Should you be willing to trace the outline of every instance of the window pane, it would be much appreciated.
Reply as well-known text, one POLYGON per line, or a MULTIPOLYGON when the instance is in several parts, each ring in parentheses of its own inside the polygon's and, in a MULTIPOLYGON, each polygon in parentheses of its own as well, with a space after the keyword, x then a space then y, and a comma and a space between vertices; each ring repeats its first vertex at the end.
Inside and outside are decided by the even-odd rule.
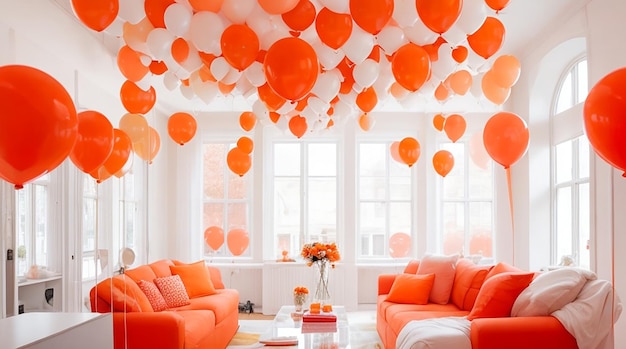
POLYGON ((204 175, 203 182, 203 191, 205 199, 222 199, 225 197, 224 188, 225 177, 224 179, 227 149, 227 144, 203 144, 203 171, 204 175))
POLYGON ((227 206, 228 211, 227 213, 229 230, 231 228, 238 228, 247 229, 248 224, 247 219, 248 215, 247 214, 247 203, 231 203, 227 206))
POLYGON ((18 259, 18 268, 17 272, 18 276, 22 276, 26 274, 28 266, 32 264, 31 258, 32 252, 30 244, 31 239, 29 234, 27 234, 27 228, 26 193, 30 191, 31 185, 23 187, 25 188, 16 192, 17 216, 17 222, 16 226, 17 230, 17 243, 18 249, 17 253, 18 259))
POLYGON ((386 157, 387 146, 383 143, 364 143, 360 144, 359 155, 359 173, 360 177, 364 177, 379 176, 377 177, 385 176, 387 155, 386 157))
POLYGON ((584 61, 579 62, 576 67, 577 71, 577 85, 578 83, 577 89, 578 93, 576 103, 580 103, 584 102, 587 96, 588 92, 588 79, 587 64, 587 60, 582 60, 584 61))
POLYGON ((361 200, 385 200, 386 198, 385 177, 361 177, 359 180, 359 191, 361 200))
POLYGON ((337 209, 336 204, 336 181, 334 177, 332 178, 310 179, 309 183, 308 200, 308 233, 311 241, 315 241, 319 240, 323 242, 331 242, 336 241, 336 213, 337 209))
POLYGON ((47 213, 47 207, 48 197, 47 186, 34 184, 33 186, 35 190, 35 234, 36 238, 35 240, 36 244, 35 248, 36 252, 35 264, 43 266, 48 266, 47 255, 47 234, 48 230, 47 221, 48 216, 47 213))
POLYGON ((570 186, 565 188, 559 188, 557 191, 557 215, 556 219, 557 227, 557 257, 559 261, 565 255, 570 256, 573 254, 572 247, 572 203, 571 190, 570 186))
POLYGON ((95 220, 96 214, 96 200, 88 197, 83 197, 83 235, 82 248, 83 252, 95 250, 95 234, 96 224, 95 220))
POLYGON ((470 202, 469 207, 470 214, 469 217, 470 234, 469 251, 469 255, 481 255, 484 257, 493 257, 492 244, 492 202, 470 202))
POLYGON ((455 254, 460 252, 464 252, 465 241, 464 204, 462 203, 446 202, 448 203, 443 203, 442 213, 443 219, 443 254, 455 254))
POLYGON ((280 143, 274 145, 274 176, 300 176, 300 144, 296 143, 280 143))
POLYGON ((556 178, 556 184, 557 184, 573 180, 572 179, 572 140, 561 143, 557 145, 555 150, 556 164, 555 168, 556 178))
POLYGON ((444 199, 462 199, 465 195, 465 184, 464 149, 465 143, 446 143, 442 144, 442 148, 451 152, 454 157, 455 164, 453 168, 443 181, 443 195, 444 199))
POLYGON ((237 175, 231 171, 229 171, 228 184, 228 199, 245 199, 247 196, 247 177, 237 175))
POLYGON ((309 176, 336 176, 337 169, 336 168, 336 145, 329 143, 317 143, 308 145, 308 172, 309 176))
POLYGON ((411 202, 391 202, 389 206, 390 224, 390 233, 393 234, 399 232, 410 233, 411 229, 411 202))
POLYGON ((570 108, 574 105, 573 101, 572 80, 572 76, 571 71, 562 82, 561 88, 558 94, 558 98, 555 112, 558 114, 559 113, 570 108))
POLYGON ((579 178, 589 178, 589 167, 590 155, 589 140, 584 136, 582 136, 577 139, 579 159, 579 178))
POLYGON ((383 203, 374 203, 362 202, 359 206, 359 213, 360 227, 363 232, 370 230, 379 231, 385 231, 386 221, 386 205, 383 203))
POLYGON ((219 227, 223 229, 224 227, 224 218, 225 216, 224 205, 219 203, 205 203, 203 206, 203 224, 205 229, 211 226, 215 226, 219 227))
POLYGON ((298 251, 301 245, 300 236, 301 231, 300 220, 301 209, 300 206, 300 181, 299 177, 295 178, 285 177, 287 178, 275 178, 274 183, 274 233, 276 237, 276 242, 277 254, 285 250, 291 252, 290 255, 294 255, 293 251, 298 251))
POLYGON ((389 200, 401 200, 410 201, 412 193, 411 184, 411 179, 409 176, 397 177, 392 176, 389 180, 390 182, 390 195, 389 200))
POLYGON ((490 199, 493 195, 493 176, 492 161, 486 163, 484 168, 477 166, 473 161, 469 161, 469 176, 468 180, 469 186, 469 197, 472 199, 490 199))
POLYGON ((578 216, 579 234, 579 259, 578 257, 579 266, 583 268, 590 269, 590 252, 589 248, 590 232, 590 228, 589 183, 584 183, 579 186, 579 212, 578 216))

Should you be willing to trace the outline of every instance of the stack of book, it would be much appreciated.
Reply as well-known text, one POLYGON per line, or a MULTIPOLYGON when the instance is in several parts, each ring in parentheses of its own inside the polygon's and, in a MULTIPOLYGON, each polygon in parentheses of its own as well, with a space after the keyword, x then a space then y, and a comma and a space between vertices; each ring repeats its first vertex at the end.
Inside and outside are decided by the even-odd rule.
POLYGON ((302 333, 316 333, 333 332, 337 332, 337 316, 333 312, 329 312, 311 313, 307 311, 303 314, 302 321, 302 333))

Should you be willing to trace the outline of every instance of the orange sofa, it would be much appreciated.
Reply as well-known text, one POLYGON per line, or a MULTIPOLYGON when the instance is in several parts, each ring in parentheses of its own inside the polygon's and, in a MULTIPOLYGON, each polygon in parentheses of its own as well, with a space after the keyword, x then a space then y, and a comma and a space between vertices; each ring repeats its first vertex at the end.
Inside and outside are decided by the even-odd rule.
POLYGON ((165 259, 127 270, 123 274, 114 276, 101 281, 90 290, 91 311, 96 312, 113 312, 114 330, 114 345, 116 349, 164 348, 173 349, 202 349, 225 348, 238 329, 238 314, 239 294, 237 290, 224 288, 220 272, 217 268, 205 265, 204 261, 188 264, 172 260, 165 259), (181 291, 181 282, 185 291, 181 291), (172 291, 167 291, 173 285, 172 291))
MULTIPOLYGON (((414 274, 420 278, 417 282, 432 288, 435 292, 420 296, 415 286, 420 284, 406 284, 394 283, 400 274, 383 274, 378 277, 377 322, 377 331, 386 349, 395 349, 397 339, 403 327, 413 320, 450 317, 464 317, 470 315, 475 304, 481 288, 486 280, 502 272, 520 272, 517 268, 501 263, 496 266, 488 265, 477 265, 466 259, 453 260, 452 274, 440 276, 435 272, 433 277, 422 276, 423 271, 418 272, 420 261, 412 259, 405 268, 403 274, 414 274), (433 296, 441 298, 442 290, 435 290, 434 282, 439 276, 442 280, 447 277, 452 281, 449 295, 444 291, 443 299, 437 299, 437 304, 431 301, 433 296), (405 287, 404 294, 398 293, 398 287, 405 287), (390 297, 394 286, 394 297, 390 297)), ((519 317, 501 316, 503 317, 483 317, 471 319, 470 338, 472 349, 515 349, 527 348, 540 349, 544 348, 577 349, 576 340, 554 316, 519 317)), ((404 275, 402 279, 414 278, 404 275)))

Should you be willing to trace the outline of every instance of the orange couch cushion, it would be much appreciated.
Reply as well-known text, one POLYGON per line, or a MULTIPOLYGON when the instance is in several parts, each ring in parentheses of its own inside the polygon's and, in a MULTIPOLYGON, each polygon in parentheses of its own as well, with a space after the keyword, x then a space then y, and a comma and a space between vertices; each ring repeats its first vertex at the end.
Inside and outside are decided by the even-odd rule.
POLYGON ((510 317, 512 307, 519 294, 528 286, 534 277, 534 273, 523 273, 505 272, 493 276, 485 281, 478 295, 474 306, 468 316, 468 320, 479 318, 510 317))
POLYGON ((435 276, 434 282, 429 297, 430 302, 438 304, 448 304, 455 276, 456 264, 458 259, 458 255, 447 256, 427 255, 421 259, 417 272, 417 274, 434 274, 435 276))
POLYGON ((150 267, 158 278, 163 277, 170 276, 172 275, 169 267, 175 264, 171 260, 167 259, 162 259, 164 260, 159 260, 149 264, 150 267))
POLYGON ((142 290, 147 297, 154 311, 159 312, 167 309, 167 304, 163 296, 157 287, 152 281, 140 280, 138 283, 139 288, 142 290))
POLYGON ((150 281, 151 282, 157 277, 151 267, 147 265, 142 265, 132 269, 126 270, 124 274, 132 279, 137 283, 142 280, 150 281))
POLYGON ((505 272, 523 272, 522 270, 505 262, 500 262, 494 266, 493 267, 489 272, 486 277, 486 279, 487 279, 495 275, 505 272))
POLYGON ((398 275, 395 279, 386 300, 392 302, 410 304, 427 304, 429 299, 435 276, 434 274, 419 275, 415 274, 407 274, 403 273, 398 275))
POLYGON ((179 275, 184 285, 189 298, 194 298, 200 296, 211 295, 216 292, 215 288, 211 280, 209 272, 203 260, 194 263, 182 265, 173 265, 169 267, 172 274, 175 275, 179 275))
POLYGON ((403 272, 405 273, 416 274, 419 267, 420 260, 410 260, 405 268, 403 272))
POLYGON ((467 259, 460 259, 457 263, 455 276, 450 299, 459 309, 470 311, 473 307, 477 296, 484 282, 489 271, 493 267, 490 265, 477 265, 467 259))
POLYGON ((131 279, 122 274, 104 280, 96 285, 95 293, 97 297, 107 300, 111 306, 111 310, 121 312, 125 311, 132 312, 152 312, 153 310, 149 300, 136 283, 131 279))

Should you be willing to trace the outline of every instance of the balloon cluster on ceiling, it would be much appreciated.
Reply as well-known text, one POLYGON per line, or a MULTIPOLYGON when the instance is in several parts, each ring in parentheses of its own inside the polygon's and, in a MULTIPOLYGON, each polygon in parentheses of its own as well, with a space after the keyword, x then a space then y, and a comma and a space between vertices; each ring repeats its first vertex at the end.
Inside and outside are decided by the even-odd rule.
POLYGON ((389 98, 393 98, 408 108, 415 105, 418 96, 443 103, 452 98, 470 93, 482 96, 498 106, 505 102, 520 73, 519 62, 512 56, 500 56, 489 68, 488 60, 496 54, 504 41, 505 29, 497 14, 507 6, 509 0, 370 0, 366 1, 346 0, 106 0, 95 2, 88 0, 71 0, 74 11, 80 21, 93 30, 102 31, 118 26, 124 43, 117 55, 118 68, 131 86, 121 90, 121 99, 134 102, 142 110, 150 110, 156 98, 152 84, 155 76, 162 76, 163 84, 170 90, 178 89, 185 97, 210 103, 219 95, 258 96, 251 108, 258 118, 270 120, 300 138, 306 133, 327 128, 349 115, 358 115, 358 125, 367 132, 375 122, 368 113, 389 98))

